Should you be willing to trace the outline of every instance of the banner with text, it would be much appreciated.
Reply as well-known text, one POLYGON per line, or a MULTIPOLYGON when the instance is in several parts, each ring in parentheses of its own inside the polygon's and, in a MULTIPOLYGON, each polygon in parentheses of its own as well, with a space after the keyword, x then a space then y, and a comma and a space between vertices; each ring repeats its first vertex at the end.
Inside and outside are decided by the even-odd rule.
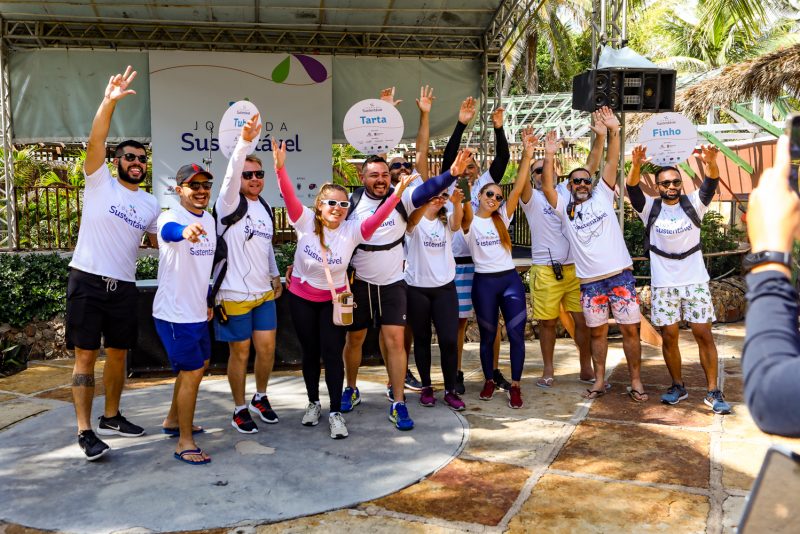
POLYGON ((331 180, 332 106, 332 70, 330 57, 295 54, 249 54, 206 52, 150 51, 149 55, 154 194, 163 208, 177 205, 174 175, 181 164, 194 163, 209 166, 214 178, 213 200, 224 178, 228 161, 220 150, 219 131, 220 121, 228 107, 237 101, 250 100, 261 113, 262 131, 253 153, 262 160, 266 173, 263 197, 274 206, 283 206, 274 176, 272 156, 272 139, 287 141, 287 169, 295 185, 298 196, 304 204, 311 205, 321 184, 331 180))

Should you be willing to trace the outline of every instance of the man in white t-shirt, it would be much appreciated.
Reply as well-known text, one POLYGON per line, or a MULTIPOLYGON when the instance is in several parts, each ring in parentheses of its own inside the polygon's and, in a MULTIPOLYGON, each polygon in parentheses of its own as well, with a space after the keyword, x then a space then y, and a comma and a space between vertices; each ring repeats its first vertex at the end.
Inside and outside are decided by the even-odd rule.
POLYGON ((215 207, 217 224, 217 235, 222 236, 218 245, 227 250, 227 268, 221 281, 215 280, 215 289, 219 284, 219 291, 215 296, 218 312, 214 322, 216 340, 228 342, 229 350, 227 373, 235 406, 231 425, 241 433, 254 433, 259 430, 250 412, 269 424, 278 423, 278 417, 267 399, 267 386, 274 362, 277 321, 275 299, 280 296, 282 288, 272 242, 274 233, 272 210, 260 196, 264 188, 264 173, 260 159, 248 154, 257 140, 261 127, 256 114, 243 126, 240 138, 231 156, 215 207), (252 339, 256 354, 254 368, 256 392, 248 403, 245 399, 246 374, 252 339))
POLYGON ((653 325, 661 327, 662 352, 673 383, 661 399, 663 403, 673 405, 689 397, 682 379, 679 340, 679 324, 681 319, 688 322, 698 346, 701 364, 705 372, 708 390, 703 401, 717 414, 730 414, 730 407, 718 385, 718 355, 711 328, 715 317, 708 276, 700 246, 701 222, 718 187, 719 173, 717 162, 719 151, 712 145, 702 146, 699 158, 704 167, 705 178, 700 188, 688 195, 682 195, 682 176, 675 167, 662 167, 657 170, 654 178, 659 194, 658 198, 644 195, 639 185, 642 164, 646 162, 646 147, 639 145, 633 150, 631 168, 627 181, 627 188, 631 204, 646 226, 645 246, 650 257, 652 294, 651 313, 653 325))
POLYGON ((631 378, 631 386, 627 389, 633 401, 642 402, 648 400, 640 377, 641 347, 639 335, 640 311, 632 271, 632 260, 626 246, 614 207, 614 197, 620 148, 619 121, 608 107, 598 109, 598 117, 606 126, 608 133, 608 145, 606 162, 602 177, 594 188, 591 174, 584 168, 573 169, 568 176, 571 197, 559 196, 548 171, 543 179, 542 190, 548 201, 564 222, 563 228, 572 248, 577 275, 581 282, 581 302, 586 323, 590 329, 592 353, 596 372, 596 380, 585 396, 591 400, 605 394, 605 364, 608 347, 608 316, 610 310, 623 336, 623 346, 631 378))
POLYGON ((75 350, 72 390, 78 425, 78 443, 89 461, 93 461, 104 455, 110 448, 94 434, 91 424, 91 412, 95 389, 94 370, 102 339, 106 358, 103 374, 105 390, 105 407, 96 432, 102 435, 140 436, 145 433, 143 428, 130 422, 119 413, 119 405, 125 378, 125 360, 128 349, 135 347, 137 336, 137 305, 138 293, 135 283, 136 260, 143 234, 147 233, 151 243, 155 243, 156 219, 160 211, 156 199, 138 187, 146 177, 147 159, 145 147, 137 141, 129 140, 117 145, 113 162, 117 166, 118 178, 113 178, 105 162, 107 138, 114 109, 120 100, 136 92, 128 88, 136 75, 129 65, 124 74, 112 75, 92 124, 84 165, 86 179, 82 219, 68 279, 65 334, 67 347, 75 350))
MULTIPOLYGON (((159 258, 158 287, 153 304, 153 315, 156 328, 174 371, 178 373, 175 384, 169 419, 177 420, 178 437, 174 457, 183 462, 194 465, 210 463, 211 458, 197 446, 193 436, 204 431, 193 424, 198 389, 211 355, 211 346, 208 322, 212 316, 207 297, 217 238, 214 230, 214 219, 206 210, 211 195, 212 175, 195 163, 180 168, 176 174, 175 190, 180 200, 180 205, 161 214, 158 219, 159 258)), ((174 429, 165 429, 165 433, 175 434, 174 429)))

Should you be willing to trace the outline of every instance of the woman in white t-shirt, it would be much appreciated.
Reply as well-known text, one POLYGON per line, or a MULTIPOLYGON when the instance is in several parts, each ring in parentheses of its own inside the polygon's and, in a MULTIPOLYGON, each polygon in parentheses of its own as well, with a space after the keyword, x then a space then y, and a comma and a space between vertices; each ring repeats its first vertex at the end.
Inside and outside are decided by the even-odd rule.
POLYGON ((498 312, 502 311, 510 344, 512 383, 509 393, 509 406, 516 409, 522 406, 520 383, 525 357, 524 335, 527 318, 526 298, 523 285, 513 263, 511 252, 511 239, 507 229, 518 204, 519 198, 530 175, 530 164, 537 138, 532 133, 532 128, 527 128, 523 133, 524 152, 514 187, 507 200, 503 202, 502 189, 496 183, 485 184, 478 193, 479 208, 465 235, 475 266, 475 273, 472 289, 472 298, 480 333, 480 357, 485 380, 480 396, 482 400, 492 399, 496 385, 493 379, 493 343, 497 332, 498 312))
POLYGON ((323 262, 324 253, 336 293, 342 293, 347 287, 346 270, 356 246, 367 241, 393 210, 412 178, 405 175, 397 185, 394 194, 368 218, 362 221, 345 221, 350 204, 346 190, 341 186, 329 182, 322 186, 315 200, 313 209, 303 206, 297 197, 292 183, 284 166, 287 145, 276 140, 273 144, 273 153, 279 189, 284 199, 290 223, 297 233, 297 244, 289 290, 291 315, 303 353, 302 369, 309 402, 301 423, 306 426, 317 426, 321 412, 319 399, 320 359, 324 361, 327 387, 330 401, 329 423, 331 439, 347 438, 348 434, 340 409, 344 372, 342 353, 345 341, 346 327, 334 325, 332 297, 323 262))

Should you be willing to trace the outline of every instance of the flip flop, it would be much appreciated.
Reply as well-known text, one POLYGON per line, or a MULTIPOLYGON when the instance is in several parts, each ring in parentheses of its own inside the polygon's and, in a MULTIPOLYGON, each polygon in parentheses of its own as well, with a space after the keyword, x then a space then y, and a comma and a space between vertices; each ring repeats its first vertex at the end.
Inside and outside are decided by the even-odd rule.
MULTIPOLYGON (((162 427, 162 433, 166 434, 172 437, 179 437, 180 431, 178 427, 162 427)), ((192 435, 200 434, 201 433, 205 433, 205 430, 202 426, 192 430, 192 435)))
MULTIPOLYGON (((580 379, 579 377, 578 381, 582 383, 593 385, 595 384, 596 380, 597 379, 580 379)), ((605 391, 609 391, 612 387, 610 383, 606 382, 605 387, 605 391)))
POLYGON ((630 386, 627 387, 627 392, 631 399, 638 403, 643 403, 648 401, 649 397, 645 392, 641 392, 635 389, 630 386))
POLYGON ((188 455, 198 455, 202 454, 202 450, 198 448, 196 449, 188 449, 183 451, 179 453, 175 452, 173 454, 176 459, 188 464, 193 465, 202 465, 210 463, 212 459, 208 458, 200 461, 192 461, 184 457, 188 455))
POLYGON ((546 389, 551 388, 554 381, 553 377, 546 378, 542 377, 537 380, 536 385, 537 386, 546 389))
POLYGON ((587 389, 586 391, 587 393, 582 397, 587 400, 592 400, 596 399, 605 395, 605 391, 601 390, 600 391, 596 390, 587 389))

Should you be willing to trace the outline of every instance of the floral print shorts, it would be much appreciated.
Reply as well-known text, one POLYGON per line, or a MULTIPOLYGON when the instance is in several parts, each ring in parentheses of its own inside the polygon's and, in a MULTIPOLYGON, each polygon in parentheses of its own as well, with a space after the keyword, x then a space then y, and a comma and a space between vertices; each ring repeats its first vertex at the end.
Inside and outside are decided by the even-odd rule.
POLYGON ((641 316, 639 302, 635 287, 635 282, 632 271, 626 270, 619 274, 605 279, 581 285, 581 303, 587 326, 592 327, 599 327, 608 322, 609 309, 618 324, 633 324, 641 322, 641 316))
POLYGON ((652 322, 655 326, 665 326, 674 324, 682 320, 694 323, 708 323, 716 320, 714 309, 708 282, 674 287, 653 287, 652 292, 651 314, 652 322))

